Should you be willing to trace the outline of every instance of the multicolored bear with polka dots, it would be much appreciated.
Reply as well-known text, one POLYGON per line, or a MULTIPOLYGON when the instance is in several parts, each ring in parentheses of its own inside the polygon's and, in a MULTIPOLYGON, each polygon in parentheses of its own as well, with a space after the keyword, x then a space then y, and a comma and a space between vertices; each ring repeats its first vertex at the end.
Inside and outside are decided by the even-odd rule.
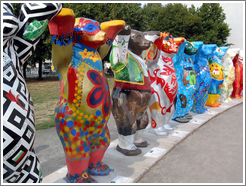
POLYGON ((52 37, 52 60, 59 77, 61 86, 60 91, 60 97, 55 109, 55 120, 57 132, 64 150, 68 172, 65 179, 67 182, 80 183, 98 182, 89 175, 108 175, 112 169, 101 161, 109 145, 110 141, 109 131, 107 127, 107 122, 109 118, 111 107, 110 90, 105 76, 103 70, 101 56, 97 50, 98 46, 105 45, 109 46, 120 30, 124 28, 125 21, 111 21, 99 24, 98 22, 87 18, 75 18, 74 14, 72 10, 63 8, 62 10, 49 24, 50 33, 52 37), (107 35, 107 30, 111 31, 107 35), (114 31, 109 29, 113 27, 114 31))

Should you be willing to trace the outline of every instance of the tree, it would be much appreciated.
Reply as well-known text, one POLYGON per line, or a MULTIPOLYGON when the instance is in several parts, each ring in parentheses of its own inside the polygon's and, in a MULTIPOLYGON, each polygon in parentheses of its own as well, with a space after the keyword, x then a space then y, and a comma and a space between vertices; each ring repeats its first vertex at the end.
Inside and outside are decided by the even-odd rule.
POLYGON ((159 13, 162 9, 162 4, 160 3, 148 3, 143 6, 143 13, 141 14, 145 15, 146 22, 147 22, 145 26, 144 24, 144 31, 150 31, 152 27, 152 25, 154 22, 154 21, 157 17, 159 13))
POLYGON ((14 11, 14 16, 15 14, 18 18, 20 12, 21 6, 23 3, 11 3, 13 7, 14 11))
POLYGON ((48 27, 47 27, 41 37, 39 42, 36 46, 36 50, 35 51, 29 59, 29 60, 31 63, 35 63, 38 62, 39 64, 39 70, 38 75, 39 73, 39 78, 37 79, 41 80, 43 79, 42 76, 42 66, 43 62, 47 59, 51 59, 51 53, 52 49, 51 38, 48 27))
POLYGON ((203 30, 202 34, 206 37, 203 38, 204 43, 213 43, 218 45, 219 46, 225 45, 229 45, 231 44, 227 44, 227 38, 230 34, 230 29, 227 23, 224 22, 226 18, 226 16, 224 12, 223 14, 223 10, 219 3, 203 3, 203 5, 199 8, 197 13, 198 15, 202 20, 202 24, 203 30))
POLYGON ((176 37, 182 36, 187 38, 187 31, 191 30, 190 27, 193 23, 192 24, 191 20, 192 15, 189 12, 187 8, 187 7, 180 3, 170 3, 163 7, 162 7, 159 13, 156 18, 151 25, 151 30, 158 30, 164 32, 164 31, 168 32, 176 37))
MULTIPOLYGON (((175 37, 185 37, 189 41, 202 41, 206 44, 217 44, 218 46, 227 45, 231 45, 226 42, 228 35, 229 37, 230 30, 228 26, 224 21, 226 18, 222 8, 220 7, 219 3, 204 3, 201 7, 196 9, 193 5, 191 8, 187 8, 187 6, 180 3, 170 3, 160 8, 160 12, 158 13, 156 18, 152 20, 152 23, 150 23, 150 30, 155 30, 164 31, 168 32, 175 37)), ((148 8, 148 6, 145 7, 148 8)))

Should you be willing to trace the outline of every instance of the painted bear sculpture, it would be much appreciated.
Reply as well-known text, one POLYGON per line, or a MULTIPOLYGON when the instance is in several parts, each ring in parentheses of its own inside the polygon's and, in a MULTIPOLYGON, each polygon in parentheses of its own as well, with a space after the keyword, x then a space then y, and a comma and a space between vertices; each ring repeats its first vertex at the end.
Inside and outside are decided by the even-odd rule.
POLYGON ((35 121, 34 104, 24 78, 21 68, 27 61, 34 52, 37 45, 44 31, 47 27, 48 22, 61 10, 62 6, 60 3, 36 3, 26 3, 21 5, 20 14, 18 18, 14 15, 14 11, 13 6, 9 3, 4 3, 2 7, 2 15, 3 21, 2 28, 3 34, 2 75, 3 73, 2 100, 3 109, 2 122, 3 127, 2 134, 2 163, 3 167, 2 172, 2 181, 5 183, 37 183, 42 181, 42 171, 39 160, 34 150, 35 132, 35 121))
POLYGON ((149 69, 149 73, 151 84, 151 99, 149 108, 151 113, 151 127, 149 131, 150 132, 156 135, 161 135, 166 136, 169 134, 169 130, 174 130, 173 126, 168 122, 172 117, 175 109, 174 106, 174 101, 176 97, 177 93, 178 87, 177 79, 172 58, 174 54, 178 52, 178 47, 186 40, 182 37, 178 38, 174 38, 174 37, 165 32, 157 39, 156 39, 149 49, 146 59, 147 59, 147 64, 149 69))
POLYGON ((210 55, 208 59, 209 63, 209 66, 211 74, 211 83, 210 87, 208 91, 208 99, 205 105, 208 106, 213 107, 217 107, 220 105, 221 105, 218 100, 220 96, 221 92, 221 87, 223 83, 224 79, 224 75, 222 67, 222 63, 221 60, 225 53, 224 51, 220 49, 221 48, 217 46, 215 51, 210 55))
POLYGON ((194 101, 193 96, 196 89, 196 76, 193 61, 192 56, 197 53, 198 50, 194 47, 192 43, 185 41, 185 42, 181 44, 178 52, 173 58, 174 67, 176 71, 176 73, 178 84, 178 88, 176 101, 174 114, 172 118, 173 120, 178 122, 181 123, 185 123, 189 122, 192 118, 192 117, 189 113, 193 105, 194 101))
POLYGON ((243 97, 241 93, 242 93, 243 89, 243 57, 244 55, 243 50, 240 50, 238 54, 234 57, 233 62, 233 63, 235 70, 235 79, 233 83, 233 90, 231 96, 232 98, 241 99, 243 97))
POLYGON ((228 47, 221 47, 224 51, 225 49, 225 54, 222 59, 222 66, 224 75, 224 79, 223 83, 221 87, 221 94, 219 98, 219 102, 227 102, 232 101, 231 96, 233 89, 233 83, 235 79, 235 68, 233 65, 233 61, 232 61, 236 55, 239 51, 239 49, 237 50, 233 50, 228 47))
POLYGON ((215 49, 216 49, 217 45, 213 44, 205 44, 204 45, 202 41, 194 41, 196 42, 192 42, 198 49, 198 53, 193 56, 194 60, 194 64, 197 82, 197 85, 196 90, 193 97, 194 97, 194 103, 192 107, 191 111, 195 113, 202 114, 206 112, 208 110, 205 107, 208 97, 208 90, 210 86, 211 82, 211 74, 208 61, 208 56, 212 54, 215 49))
MULTIPOLYGON (((144 34, 145 39, 146 39, 150 41, 150 45, 152 45, 156 39, 158 39, 160 37, 161 33, 160 31, 148 31, 144 32, 144 34)), ((146 62, 147 55, 149 48, 145 50, 142 52, 142 57, 146 62)))
POLYGON ((118 133, 118 144, 116 150, 127 156, 134 156, 139 155, 142 151, 137 147, 147 147, 148 143, 142 139, 142 135, 149 122, 148 119, 147 109, 150 101, 151 93, 150 81, 147 70, 147 66, 141 56, 142 51, 146 50, 150 46, 150 42, 144 38, 143 32, 131 29, 128 24, 125 29, 119 32, 113 43, 110 59, 111 66, 114 74, 115 85, 112 94, 112 114, 116 122, 118 133))
POLYGON ((60 81, 60 96, 55 109, 55 117, 56 129, 64 150, 66 162, 68 170, 65 180, 71 183, 83 183, 98 182, 89 175, 101 176, 108 175, 112 169, 101 161, 110 142, 110 136, 107 124, 110 114, 111 107, 110 92, 106 78, 103 71, 101 57, 97 50, 99 46, 106 44, 109 46, 120 30, 124 28, 126 22, 119 20, 104 22, 100 24, 97 21, 81 17, 76 19, 72 10, 63 8, 61 12, 49 23, 49 27, 53 42, 52 47, 52 57, 54 66, 58 74, 60 81))

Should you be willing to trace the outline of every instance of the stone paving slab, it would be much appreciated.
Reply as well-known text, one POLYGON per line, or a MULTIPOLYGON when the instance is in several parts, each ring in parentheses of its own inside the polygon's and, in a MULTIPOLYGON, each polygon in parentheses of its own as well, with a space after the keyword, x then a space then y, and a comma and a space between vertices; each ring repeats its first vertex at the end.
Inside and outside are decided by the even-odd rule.
MULTIPOLYGON (((194 118, 188 123, 181 124, 172 120, 170 122, 176 129, 170 133, 167 137, 160 136, 156 136, 148 131, 150 127, 150 125, 147 127, 144 133, 144 139, 148 141, 149 145, 145 148, 141 148, 142 152, 140 155, 132 157, 128 157, 118 152, 115 148, 118 143, 118 139, 112 141, 103 158, 103 162, 109 165, 111 169, 115 169, 107 176, 91 176, 95 179, 100 183, 135 183, 152 167, 171 150, 191 134, 207 122, 223 112, 243 102, 243 99, 233 99, 232 101, 227 103, 223 103, 218 107, 205 107, 209 110, 203 114, 190 113, 194 118)), ((63 179, 67 172, 66 165, 60 169, 43 178, 43 183, 61 183, 67 184, 63 179)))

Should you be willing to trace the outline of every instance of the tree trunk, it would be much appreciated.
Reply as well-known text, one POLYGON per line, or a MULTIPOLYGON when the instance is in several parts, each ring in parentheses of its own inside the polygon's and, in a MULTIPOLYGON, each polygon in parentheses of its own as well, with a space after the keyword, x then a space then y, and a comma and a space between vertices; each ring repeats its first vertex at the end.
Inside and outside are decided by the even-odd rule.
POLYGON ((25 80, 26 78, 26 68, 28 63, 27 62, 23 64, 23 74, 25 80))
POLYGON ((39 79, 37 80, 43 80, 42 75, 42 60, 39 60, 39 73, 38 71, 39 75, 39 79))

